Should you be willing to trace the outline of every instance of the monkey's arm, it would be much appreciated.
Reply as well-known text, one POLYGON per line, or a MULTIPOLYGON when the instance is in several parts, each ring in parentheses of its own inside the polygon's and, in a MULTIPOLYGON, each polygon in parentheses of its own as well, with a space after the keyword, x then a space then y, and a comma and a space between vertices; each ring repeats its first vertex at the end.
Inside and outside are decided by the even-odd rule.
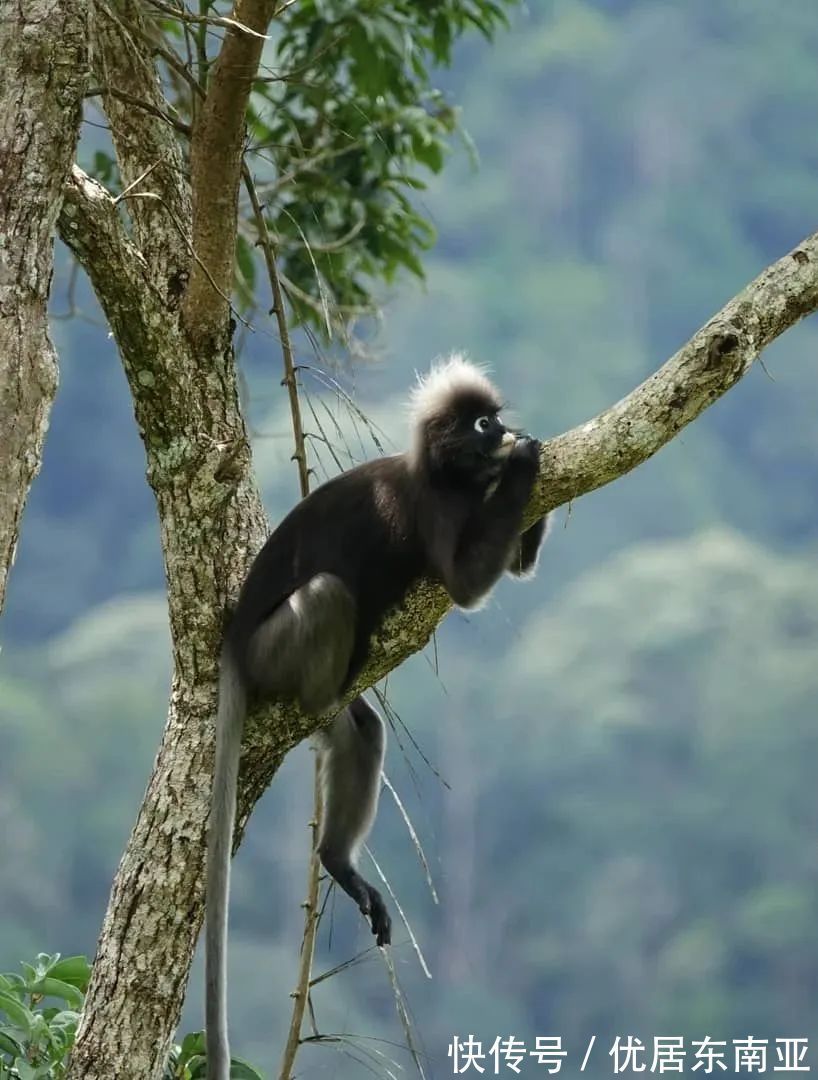
MULTIPOLYGON (((519 541, 522 517, 537 474, 539 458, 539 443, 533 439, 519 439, 511 453, 497 489, 488 500, 472 510, 459 530, 450 530, 439 538, 436 553, 437 567, 447 590, 457 606, 468 608, 475 605, 485 596, 508 568, 513 556, 515 541, 519 541)), ((538 547, 541 536, 537 539, 535 534, 527 544, 538 547)))
POLYGON ((540 548, 548 534, 550 526, 550 516, 547 515, 537 521, 521 534, 519 541, 513 550, 512 557, 507 569, 514 577, 525 577, 531 575, 535 570, 540 548))

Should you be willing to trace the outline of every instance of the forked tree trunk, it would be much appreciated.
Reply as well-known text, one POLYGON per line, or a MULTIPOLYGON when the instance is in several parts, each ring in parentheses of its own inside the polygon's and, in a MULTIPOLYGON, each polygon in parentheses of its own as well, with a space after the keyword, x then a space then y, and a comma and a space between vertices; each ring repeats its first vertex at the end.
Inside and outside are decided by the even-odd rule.
POLYGON ((0 612, 4 603, 9 570, 14 558, 21 517, 29 488, 39 468, 50 409, 57 386, 57 363, 47 324, 47 304, 53 266, 53 237, 64 185, 72 163, 79 130, 82 99, 88 77, 88 0, 0 0, 0 612))

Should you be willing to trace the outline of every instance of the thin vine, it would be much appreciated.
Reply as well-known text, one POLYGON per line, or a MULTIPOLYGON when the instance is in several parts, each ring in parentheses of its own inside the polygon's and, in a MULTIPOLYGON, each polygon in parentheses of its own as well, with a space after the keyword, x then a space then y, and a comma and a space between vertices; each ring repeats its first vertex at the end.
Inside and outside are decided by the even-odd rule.
MULTIPOLYGON (((307 895, 304 905, 304 927, 297 984, 292 994, 293 1007, 289 1029, 279 1069, 279 1080, 288 1080, 301 1042, 301 1029, 308 1000, 313 958, 320 913, 318 904, 320 877, 320 864, 317 848, 317 830, 323 812, 318 762, 316 757, 314 776, 314 809, 310 825, 312 833, 311 853, 308 868, 307 895)), ((245 162, 243 169, 243 179, 251 204, 268 275, 273 302, 272 312, 276 319, 281 345, 284 376, 282 383, 287 388, 295 447, 293 457, 297 464, 301 497, 305 498, 309 491, 309 472, 293 354, 282 290, 276 264, 275 253, 252 176, 245 162)))

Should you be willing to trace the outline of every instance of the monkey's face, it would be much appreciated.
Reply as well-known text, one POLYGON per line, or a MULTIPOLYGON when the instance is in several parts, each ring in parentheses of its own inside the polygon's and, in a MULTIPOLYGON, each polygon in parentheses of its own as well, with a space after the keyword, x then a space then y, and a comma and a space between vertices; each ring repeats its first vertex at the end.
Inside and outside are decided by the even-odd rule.
POLYGON ((455 388, 446 384, 433 395, 429 394, 420 428, 424 458, 431 471, 460 485, 488 488, 498 479, 517 440, 517 433, 507 428, 500 415, 501 402, 497 394, 477 380, 469 379, 455 388))
POLYGON ((462 474, 466 474, 480 485, 490 484, 497 479, 517 440, 517 434, 506 427, 498 411, 485 409, 485 402, 482 408, 465 410, 459 413, 455 424, 449 434, 447 453, 449 464, 462 474))
POLYGON ((511 451, 516 441, 515 433, 506 428, 499 414, 493 413, 476 416, 471 422, 471 428, 473 432, 474 454, 490 461, 504 461, 511 451))

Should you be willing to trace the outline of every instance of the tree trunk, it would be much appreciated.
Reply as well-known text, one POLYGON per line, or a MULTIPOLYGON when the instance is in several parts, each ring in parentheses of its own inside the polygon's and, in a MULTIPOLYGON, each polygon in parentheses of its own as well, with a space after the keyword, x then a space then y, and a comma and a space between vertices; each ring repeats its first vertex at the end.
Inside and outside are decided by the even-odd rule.
POLYGON ((28 491, 40 465, 43 442, 57 382, 56 355, 47 329, 47 304, 53 266, 53 237, 64 185, 72 162, 80 124, 82 98, 88 78, 88 0, 27 0, 24 4, 0 0, 0 247, 0 612, 4 603, 8 573, 14 557, 20 521, 28 491))

